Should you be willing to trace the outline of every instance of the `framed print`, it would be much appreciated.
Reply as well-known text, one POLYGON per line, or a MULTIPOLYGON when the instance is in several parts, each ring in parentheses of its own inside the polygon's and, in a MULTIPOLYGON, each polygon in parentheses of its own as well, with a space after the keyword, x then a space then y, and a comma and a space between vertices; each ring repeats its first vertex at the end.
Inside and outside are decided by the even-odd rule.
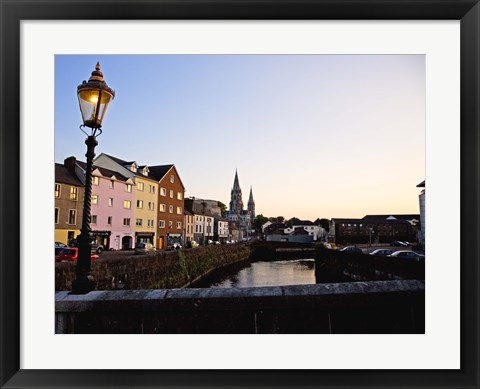
POLYGON ((479 45, 480 7, 477 1, 422 0, 408 4, 398 1, 227 1, 223 2, 153 1, 145 3, 100 1, 93 4, 71 1, 25 3, 0 0, 2 33, 1 52, 2 217, 1 388, 52 387, 370 387, 478 387, 478 215, 479 45), (261 279, 260 275, 279 271, 279 264, 244 275, 226 276, 226 290, 196 288, 210 270, 200 262, 209 260, 219 266, 220 259, 247 249, 256 233, 252 223, 261 212, 278 219, 259 221, 264 240, 286 256, 296 252, 287 243, 312 243, 314 259, 295 263, 315 281, 293 281, 289 284, 244 284, 249 288, 235 290, 241 280, 261 279), (125 254, 139 268, 145 264, 140 282, 127 272, 105 267, 105 282, 92 293, 88 281, 97 280, 103 257, 125 254), (73 257, 51 266, 51 242, 67 244, 73 257), (298 199, 280 232, 263 224, 283 224, 276 203, 298 199), (416 206, 405 211, 393 207, 405 181, 416 206), (390 251, 390 257, 369 262, 366 276, 356 273, 374 248, 390 251), (364 194, 347 183, 357 179, 374 208, 347 208, 364 194), (302 214, 302 206, 334 209, 333 197, 344 201, 335 213, 302 214), (244 323, 242 313, 262 299, 266 297, 265 309, 256 307, 253 322, 244 323), (214 190, 214 180, 231 190, 223 202, 204 199, 221 197, 214 190), (324 316, 310 314, 318 301, 331 301, 324 316), (216 303, 234 300, 237 307, 212 314, 216 303), (82 162, 86 149, 82 129, 97 154, 82 162), (153 262, 165 277, 147 284, 153 262), (408 247, 415 263, 393 258, 408 247), (311 282, 330 300, 298 285, 311 282), (109 318, 99 307, 118 307, 118 314, 109 318), (176 314, 188 293, 189 313, 176 314), (192 217, 191 239, 186 238, 187 210, 192 217), (377 301, 368 293, 392 287, 377 301), (73 205, 84 191, 89 204, 73 205), (298 217, 319 220, 305 228, 298 217), (405 180, 401 167, 417 173, 405 180), (144 318, 135 312, 155 305, 144 318), (208 166, 210 152, 218 168, 208 166), (52 198, 52 182, 61 204, 52 198), (223 321, 236 326, 224 331, 223 321), (228 232, 222 237, 220 219, 228 232), (347 247, 345 254, 331 246, 347 247), (218 221, 212 208, 220 208, 218 221))

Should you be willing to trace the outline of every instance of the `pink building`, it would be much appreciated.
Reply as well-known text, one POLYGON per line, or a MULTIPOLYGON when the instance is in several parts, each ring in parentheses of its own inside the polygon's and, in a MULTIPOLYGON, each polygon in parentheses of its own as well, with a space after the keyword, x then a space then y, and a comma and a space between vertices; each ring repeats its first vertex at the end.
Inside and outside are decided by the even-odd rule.
MULTIPOLYGON (((105 250, 112 249, 118 250, 125 249, 133 249, 134 245, 135 235, 133 226, 134 220, 134 195, 135 185, 132 179, 125 177, 117 172, 93 165, 91 213, 91 221, 90 226, 97 243, 103 245, 105 250)), ((79 178, 85 180, 86 163, 78 161, 76 163, 79 178)))

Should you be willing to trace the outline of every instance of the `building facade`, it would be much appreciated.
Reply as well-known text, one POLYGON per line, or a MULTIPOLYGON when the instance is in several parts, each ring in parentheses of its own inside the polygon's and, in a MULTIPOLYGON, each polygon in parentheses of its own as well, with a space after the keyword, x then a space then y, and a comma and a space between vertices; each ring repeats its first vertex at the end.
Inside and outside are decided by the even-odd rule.
POLYGON ((290 234, 296 230, 301 229, 305 230, 313 239, 313 241, 327 241, 327 234, 324 228, 321 227, 308 220, 303 220, 296 223, 291 226, 284 229, 284 234, 290 234))
POLYGON ((253 195, 252 188, 250 188, 250 194, 247 209, 244 209, 242 195, 242 191, 239 182, 237 170, 236 170, 233 186, 231 190, 231 199, 229 205, 229 209, 227 212, 227 218, 230 223, 236 226, 239 232, 239 239, 242 239, 248 236, 252 233, 252 223, 255 216, 255 203, 253 199, 253 195))
POLYGON ((55 220, 54 224, 55 228, 54 234, 56 242, 67 244, 79 234, 81 229, 83 213, 84 183, 78 178, 75 172, 75 164, 69 164, 69 160, 65 160, 64 165, 55 163, 55 184, 54 188, 55 220))
POLYGON ((415 240, 416 232, 415 221, 419 221, 419 215, 368 215, 360 219, 333 218, 332 221, 335 234, 335 243, 339 244, 376 243, 390 243, 394 241, 407 241, 411 242, 415 240))
POLYGON ((420 247, 424 249, 425 248, 425 181, 424 181, 417 185, 417 187, 422 188, 423 188, 420 193, 419 196, 420 220, 420 227, 418 230, 418 242, 420 247))

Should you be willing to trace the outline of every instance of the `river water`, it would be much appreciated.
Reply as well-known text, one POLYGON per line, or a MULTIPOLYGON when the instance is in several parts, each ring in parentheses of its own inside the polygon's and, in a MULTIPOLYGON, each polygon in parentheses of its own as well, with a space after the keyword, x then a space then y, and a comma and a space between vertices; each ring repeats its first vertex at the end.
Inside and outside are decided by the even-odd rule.
POLYGON ((229 271, 222 271, 209 278, 207 282, 197 286, 215 288, 237 288, 250 287, 273 286, 280 286, 306 284, 315 284, 315 276, 314 271, 315 263, 314 259, 299 259, 295 260, 269 261, 257 261, 249 263, 241 269, 232 269, 229 271))

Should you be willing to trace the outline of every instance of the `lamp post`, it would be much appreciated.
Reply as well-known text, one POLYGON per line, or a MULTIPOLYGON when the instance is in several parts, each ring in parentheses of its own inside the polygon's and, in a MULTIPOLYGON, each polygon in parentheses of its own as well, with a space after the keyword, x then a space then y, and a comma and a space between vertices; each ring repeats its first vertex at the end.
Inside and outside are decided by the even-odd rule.
POLYGON ((101 127, 110 103, 114 99, 115 93, 104 81, 103 74, 100 70, 100 64, 97 62, 95 69, 92 73, 88 81, 84 81, 77 88, 77 93, 80 109, 82 115, 83 123, 80 127, 81 131, 87 135, 86 143, 87 147, 86 160, 86 168, 84 198, 83 213, 81 232, 78 238, 78 257, 76 269, 76 278, 72 284, 72 294, 84 294, 93 290, 95 286, 94 278, 90 275, 91 259, 91 233, 90 224, 91 214, 92 172, 93 158, 96 156, 94 150, 98 143, 96 137, 102 133, 101 127), (89 133, 85 131, 86 126, 91 129, 89 133))

